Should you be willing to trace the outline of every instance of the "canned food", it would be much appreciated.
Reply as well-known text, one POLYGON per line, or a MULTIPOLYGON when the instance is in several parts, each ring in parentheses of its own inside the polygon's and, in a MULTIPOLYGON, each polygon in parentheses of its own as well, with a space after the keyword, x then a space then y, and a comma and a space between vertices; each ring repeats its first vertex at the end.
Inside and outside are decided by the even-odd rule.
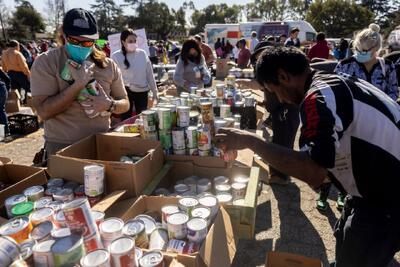
POLYGON ((127 236, 135 238, 135 242, 138 247, 143 248, 147 248, 149 243, 149 240, 147 234, 146 235, 145 224, 140 220, 133 219, 131 220, 127 221, 122 231, 125 236, 127 236))
POLYGON ((61 210, 60 210, 56 212, 54 223, 57 228, 63 228, 67 227, 66 220, 64 214, 65 213, 61 210))
POLYGON ((210 208, 211 213, 210 217, 212 221, 218 213, 218 200, 215 196, 209 195, 207 196, 206 196, 199 198, 199 201, 200 205, 210 208))
POLYGON ((210 130, 205 127, 203 127, 198 129, 198 146, 199 150, 208 151, 211 149, 211 134, 210 130))
POLYGON ((23 191, 23 193, 28 199, 28 200, 33 202, 39 199, 44 196, 44 190, 43 186, 39 186, 39 185, 37 186, 33 186, 28 188, 23 191))
POLYGON ((205 239, 207 235, 207 228, 208 224, 207 221, 201 218, 193 218, 187 222, 187 238, 189 241, 200 245, 205 239))
POLYGON ((65 217, 66 225, 70 228, 72 232, 76 231, 81 232, 84 238, 91 236, 97 232, 97 226, 91 214, 89 203, 87 199, 83 198, 78 198, 66 203, 62 209, 65 217))
POLYGON ((192 126, 196 126, 198 125, 200 113, 199 112, 195 110, 191 110, 189 114, 190 118, 190 125, 192 126))
POLYGON ((33 252, 34 266, 45 267, 50 267, 55 266, 53 256, 51 249, 53 245, 55 242, 55 240, 47 240, 42 242, 38 243, 33 246, 33 252))
POLYGON ((117 239, 122 236, 122 230, 124 226, 124 221, 118 218, 109 218, 100 223, 99 228, 102 241, 104 246, 107 248, 110 243, 114 240, 117 239))
POLYGON ((191 94, 196 94, 197 86, 193 86, 189 88, 190 95, 191 94))
POLYGON ((51 221, 45 221, 41 223, 36 225, 32 230, 29 236, 29 238, 34 240, 38 242, 39 242, 51 239, 51 233, 53 229, 53 225, 51 221))
POLYGON ((111 262, 113 267, 126 267, 131 266, 133 267, 137 265, 136 263, 137 261, 136 256, 135 245, 135 241, 133 238, 129 237, 121 237, 121 238, 114 240, 111 244, 109 248, 109 249, 111 256, 111 262))
POLYGON ((179 98, 172 98, 170 101, 171 104, 176 106, 180 106, 181 104, 181 102, 179 98))
POLYGON ((171 130, 172 124, 172 119, 171 110, 168 108, 158 108, 159 127, 160 130, 171 130))
POLYGON ((146 234, 149 235, 156 229, 156 221, 151 217, 147 215, 139 215, 134 218, 135 219, 141 220, 144 223, 145 227, 146 234))
POLYGON ((236 182, 231 185, 232 189, 232 194, 233 200, 242 199, 244 199, 246 194, 246 189, 247 185, 243 183, 238 183, 236 182))
POLYGON ((152 132, 156 131, 156 112, 153 110, 146 110, 141 113, 143 121, 144 126, 144 130, 148 132, 152 132))
POLYGON ((176 194, 182 194, 188 191, 189 191, 189 187, 187 185, 183 184, 177 184, 174 186, 174 190, 176 194))
POLYGON ((196 252, 199 250, 199 246, 198 245, 194 243, 188 242, 183 241, 183 240, 172 239, 168 241, 167 252, 182 254, 191 254, 196 252))
POLYGON ((214 183, 215 186, 221 184, 229 184, 229 178, 225 176, 218 176, 213 179, 214 183))
POLYGON ((187 106, 178 106, 177 109, 177 126, 180 127, 188 127, 190 123, 190 108, 187 106))
POLYGON ((211 124, 214 120, 214 114, 212 104, 211 102, 204 102, 206 103, 201 103, 201 108, 202 120, 204 124, 211 124))
POLYGON ((215 187, 215 192, 218 196, 218 194, 226 193, 230 193, 231 191, 231 186, 228 184, 217 184, 215 187))
POLYGON ((217 84, 216 87, 216 97, 219 99, 223 99, 225 96, 225 85, 223 84, 217 84))
POLYGON ((85 186, 83 185, 79 185, 76 189, 75 187, 74 194, 76 198, 85 197, 85 186))
POLYGON ((34 266, 33 252, 33 248, 36 243, 36 241, 31 239, 27 239, 29 240, 26 240, 20 244, 19 243, 20 252, 21 250, 20 254, 21 258, 26 261, 29 266, 34 266))
POLYGON ((53 201, 49 203, 45 206, 51 208, 56 212, 60 210, 61 210, 61 209, 63 205, 64 204, 60 201, 53 201))
POLYGON ((27 198, 25 195, 21 194, 19 195, 14 195, 10 197, 5 200, 5 205, 7 213, 8 218, 12 218, 13 216, 11 210, 15 205, 20 203, 27 202, 27 198))
POLYGON ((226 104, 222 104, 224 105, 220 105, 220 117, 223 118, 227 118, 231 116, 231 106, 226 104))
POLYGON ((69 228, 62 228, 58 229, 53 229, 51 233, 51 237, 55 239, 57 239, 69 236, 71 235, 71 232, 69 228))
POLYGON ((201 178, 203 179, 198 180, 197 185, 197 193, 200 194, 204 192, 209 192, 211 189, 211 184, 210 180, 206 178, 201 178))
POLYGON ((30 216, 30 220, 33 225, 34 226, 39 224, 45 221, 48 221, 52 223, 54 220, 54 213, 53 209, 49 208, 42 208, 31 213, 30 216))
POLYGON ((189 187, 189 191, 195 194, 197 193, 197 181, 200 179, 196 176, 191 176, 189 177, 188 177, 184 179, 184 183, 189 187))
POLYGON ((176 126, 177 122, 177 117, 176 106, 174 105, 168 104, 163 106, 165 107, 163 108, 167 108, 171 110, 171 117, 172 127, 176 126))
POLYGON ((47 184, 47 188, 56 187, 62 187, 64 184, 64 180, 60 178, 52 178, 48 180, 47 184))
POLYGON ((230 117, 227 117, 226 119, 225 117, 226 125, 225 127, 230 128, 234 128, 235 119, 230 117))
POLYGON ((185 140, 184 129, 182 128, 174 128, 172 131, 172 137, 173 149, 176 150, 184 150, 185 148, 185 140))
POLYGON ((180 104, 183 106, 189 106, 188 99, 188 94, 187 97, 181 97, 180 100, 180 104))
POLYGON ((235 114, 234 116, 235 122, 241 123, 241 115, 239 114, 235 114))
POLYGON ((244 101, 237 101, 234 103, 235 107, 243 107, 244 105, 244 101))
POLYGON ((165 130, 160 130, 159 133, 159 137, 161 144, 162 142, 163 149, 171 149, 172 147, 172 136, 171 131, 165 130))
POLYGON ((223 193, 220 193, 216 195, 217 198, 220 205, 232 204, 232 202, 233 198, 231 194, 227 192, 223 193))
POLYGON ((74 194, 72 189, 68 188, 62 188, 58 190, 53 194, 53 196, 54 200, 63 202, 67 202, 73 200, 74 198, 74 194))
MULTIPOLYGON (((20 248, 19 246, 13 238, 6 236, 0 236, 0 252, 4 253, 7 257, 8 258, 10 263, 16 260, 20 257, 20 248)), ((4 261, 0 259, 0 264, 4 261)), ((8 266, 6 265, 0 265, 3 266, 8 266)))
POLYGON ((168 217, 172 214, 180 212, 179 211, 179 209, 177 205, 166 205, 161 208, 162 218, 162 225, 166 230, 167 228, 167 221, 168 217))
POLYGON ((99 233, 97 232, 92 235, 83 239, 84 247, 86 252, 90 252, 95 250, 103 248, 103 245, 101 241, 101 237, 99 233))
POLYGON ((103 194, 104 192, 104 177, 105 173, 104 166, 96 165, 89 165, 84 167, 84 180, 85 192, 86 196, 93 197, 95 197, 103 194))
POLYGON ((215 132, 218 133, 218 130, 226 126, 226 121, 224 120, 216 120, 214 123, 215 132))
POLYGON ((187 229, 186 224, 189 220, 189 216, 185 213, 181 212, 177 212, 179 213, 172 214, 168 217, 167 222, 168 234, 170 239, 185 239, 187 235, 187 229))
POLYGON ((210 222, 210 218, 211 210, 209 208, 205 207, 197 207, 192 210, 191 215, 192 218, 201 218, 207 221, 208 225, 210 222))
POLYGON ((250 179, 249 177, 243 176, 238 176, 234 178, 234 182, 237 183, 242 183, 247 185, 250 179))
POLYGON ((91 252, 85 255, 80 261, 80 265, 83 267, 109 267, 111 266, 110 253, 105 249, 99 249, 91 252))
POLYGON ((139 265, 139 261, 142 256, 143 256, 143 252, 139 247, 135 247, 136 263, 138 267, 139 265))
POLYGON ((34 207, 34 203, 30 201, 26 202, 24 202, 16 204, 11 210, 12 217, 25 216, 27 216, 33 211, 34 207))
POLYGON ((98 228, 100 224, 100 223, 104 221, 105 213, 100 211, 92 210, 91 209, 91 213, 94 220, 97 226, 98 228))
POLYGON ((83 239, 80 235, 74 234, 69 235, 71 236, 62 237, 64 238, 57 239, 51 247, 51 251, 54 257, 54 266, 73 266, 78 263, 79 263, 81 258, 85 255, 85 249, 83 243, 83 239))
POLYGON ((47 196, 45 196, 34 202, 34 209, 37 210, 41 209, 46 208, 48 204, 52 202, 52 198, 47 196))
POLYGON ((191 216, 191 212, 199 203, 197 199, 189 197, 184 197, 186 198, 182 198, 178 200, 180 210, 181 210, 186 213, 189 217, 191 216))
POLYGON ((150 236, 149 247, 150 250, 158 250, 165 251, 167 248, 168 240, 169 240, 168 236, 168 232, 166 229, 162 228, 156 228, 151 234, 150 236))
POLYGON ((142 257, 139 261, 140 266, 143 267, 164 267, 164 265, 163 254, 159 251, 150 251, 142 256, 142 257))
POLYGON ((64 184, 63 188, 70 188, 73 192, 77 187, 81 186, 76 182, 72 181, 68 181, 68 182, 64 184))
POLYGON ((45 192, 45 196, 48 197, 53 197, 53 193, 54 195, 59 189, 60 191, 61 187, 50 187, 52 188, 48 188, 45 192))
POLYGON ((197 126, 190 126, 185 130, 186 140, 186 147, 189 148, 197 148, 198 146, 198 137, 197 126))

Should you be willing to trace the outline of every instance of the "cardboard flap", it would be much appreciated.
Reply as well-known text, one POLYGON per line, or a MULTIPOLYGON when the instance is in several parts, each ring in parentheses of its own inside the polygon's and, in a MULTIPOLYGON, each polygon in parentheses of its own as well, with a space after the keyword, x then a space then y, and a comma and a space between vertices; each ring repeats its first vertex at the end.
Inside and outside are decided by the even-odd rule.
POLYGON ((124 195, 126 191, 124 190, 119 190, 121 191, 116 191, 108 195, 93 207, 92 209, 95 210, 99 211, 104 212, 115 203, 124 195))
POLYGON ((323 265, 321 261, 316 259, 309 258, 301 255, 291 254, 292 253, 276 252, 268 252, 267 254, 265 266, 268 267, 322 267, 323 265))
POLYGON ((210 267, 227 267, 231 266, 234 257, 236 252, 236 243, 230 218, 228 214, 223 207, 221 207, 212 227, 210 228, 208 236, 201 248, 200 254, 206 265, 210 267))
POLYGON ((10 158, 4 157, 0 157, 0 165, 11 164, 12 164, 12 160, 10 158))

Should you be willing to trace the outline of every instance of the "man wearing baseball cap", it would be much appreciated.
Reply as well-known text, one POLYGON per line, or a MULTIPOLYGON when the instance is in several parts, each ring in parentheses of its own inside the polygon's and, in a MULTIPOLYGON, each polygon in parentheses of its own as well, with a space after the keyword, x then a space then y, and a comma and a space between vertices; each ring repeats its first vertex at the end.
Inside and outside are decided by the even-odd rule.
POLYGON ((80 8, 76 8, 68 11, 64 18, 59 41, 62 45, 57 48, 42 54, 36 60, 31 71, 31 87, 33 99, 33 104, 39 115, 44 121, 44 128, 45 148, 47 155, 52 155, 57 151, 86 137, 95 133, 108 131, 110 124, 110 113, 120 114, 125 112, 129 109, 129 105, 120 70, 114 62, 106 57, 104 53, 95 47, 95 41, 99 38, 96 20, 90 12, 80 8), (82 92, 82 89, 87 88, 89 83, 95 93, 82 92))

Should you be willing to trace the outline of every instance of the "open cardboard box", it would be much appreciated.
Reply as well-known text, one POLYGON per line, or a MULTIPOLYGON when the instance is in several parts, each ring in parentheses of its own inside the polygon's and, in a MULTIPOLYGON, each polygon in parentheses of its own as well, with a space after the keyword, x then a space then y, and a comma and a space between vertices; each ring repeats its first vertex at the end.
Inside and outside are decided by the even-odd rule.
POLYGON ((152 195, 157 188, 164 188, 171 189, 176 182, 192 175, 195 175, 201 178, 213 178, 222 175, 232 179, 239 175, 245 175, 251 177, 247 187, 246 196, 242 205, 227 205, 224 207, 230 216, 235 236, 245 239, 252 239, 254 236, 255 222, 257 203, 259 176, 259 168, 255 167, 237 166, 235 165, 225 168, 198 166, 191 161, 178 161, 176 162, 167 162, 159 173, 146 188, 142 192, 143 195, 152 195))
POLYGON ((310 258, 300 255, 282 252, 276 252, 272 251, 267 253, 265 265, 267 267, 323 267, 323 265, 321 261, 317 259, 314 259, 310 258))
MULTIPOLYGON (((231 266, 236 250, 236 241, 234 236, 230 218, 226 211, 221 207, 213 223, 209 229, 207 236, 198 253, 187 255, 172 253, 165 253, 167 257, 171 256, 176 259, 185 266, 192 267, 201 267, 205 266, 214 267, 226 267, 231 266)), ((150 196, 141 196, 136 201, 125 213, 121 218, 125 221, 147 212, 157 212, 161 217, 161 209, 164 205, 171 204, 178 204, 178 198, 174 197, 150 196)))
POLYGON ((160 141, 143 140, 135 137, 131 134, 117 133, 94 134, 58 152, 57 154, 50 157, 48 168, 48 172, 54 177, 61 177, 64 175, 79 183, 83 183, 84 177, 84 166, 91 164, 101 164, 105 166, 106 188, 107 192, 112 192, 120 190, 126 190, 125 198, 130 198, 138 196, 143 189, 159 171, 162 167, 164 162, 164 157, 160 141), (125 163, 119 162, 120 158, 128 154, 143 155, 142 159, 135 163, 125 163))
POLYGON ((21 107, 20 102, 21 97, 18 91, 19 90, 11 90, 8 94, 8 95, 5 107, 6 113, 14 113, 19 112, 21 107))

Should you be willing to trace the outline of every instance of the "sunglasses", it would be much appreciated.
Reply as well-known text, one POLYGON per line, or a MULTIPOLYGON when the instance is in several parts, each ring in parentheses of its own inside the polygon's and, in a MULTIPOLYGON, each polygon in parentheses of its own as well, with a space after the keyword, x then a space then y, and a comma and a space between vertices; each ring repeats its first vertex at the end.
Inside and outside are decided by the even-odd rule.
POLYGON ((66 36, 66 40, 69 41, 67 42, 73 45, 78 45, 84 47, 92 47, 95 43, 95 41, 93 40, 89 40, 81 41, 75 38, 68 36, 66 36))

